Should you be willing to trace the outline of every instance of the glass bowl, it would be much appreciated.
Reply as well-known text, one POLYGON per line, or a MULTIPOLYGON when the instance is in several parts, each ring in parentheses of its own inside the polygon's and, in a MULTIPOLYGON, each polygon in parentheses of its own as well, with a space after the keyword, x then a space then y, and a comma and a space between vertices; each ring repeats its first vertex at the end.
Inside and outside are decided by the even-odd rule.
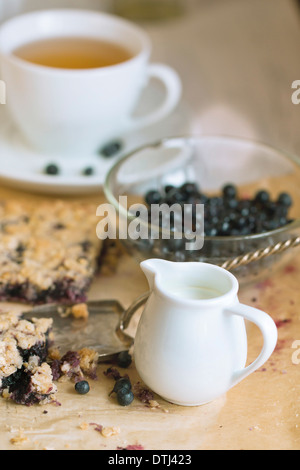
MULTIPOLYGON (((267 277, 277 268, 294 256, 295 246, 299 244, 300 226, 300 158, 265 144, 237 137, 209 136, 167 138, 136 150, 118 161, 107 175, 104 191, 108 202, 112 205, 116 218, 116 228, 119 233, 119 238, 129 252, 139 261, 151 258, 159 258, 175 261, 198 261, 216 264, 234 272, 240 282, 257 281, 267 277), (145 204, 145 196, 151 189, 163 193, 168 186, 179 187, 188 182, 196 183, 202 193, 210 197, 218 197, 225 185, 230 184, 237 186, 239 197, 245 201, 252 199, 259 190, 267 190, 274 202, 280 194, 286 192, 292 196, 293 205, 286 223, 278 228, 270 229, 249 235, 204 236, 204 243, 202 249, 186 250, 186 232, 179 238, 177 228, 173 231, 170 239, 165 239, 162 235, 164 228, 144 218, 139 227, 147 228, 149 235, 147 239, 129 235, 130 225, 140 213, 135 212, 145 204), (152 231, 160 236, 151 236, 152 231)), ((205 203, 203 216, 205 221, 205 203)))

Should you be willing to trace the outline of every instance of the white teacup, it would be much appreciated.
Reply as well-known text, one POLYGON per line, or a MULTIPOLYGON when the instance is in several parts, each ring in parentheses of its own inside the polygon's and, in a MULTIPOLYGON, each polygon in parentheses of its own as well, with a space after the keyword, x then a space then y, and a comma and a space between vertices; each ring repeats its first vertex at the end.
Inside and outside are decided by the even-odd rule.
POLYGON ((135 24, 109 14, 83 10, 61 9, 34 12, 16 17, 4 23, 0 29, 0 62, 1 78, 6 83, 8 108, 14 121, 23 134, 36 150, 49 153, 68 154, 88 153, 96 151, 100 146, 127 132, 153 124, 165 118, 178 104, 181 94, 181 82, 176 72, 168 66, 160 64, 149 64, 151 49, 151 42, 147 34, 135 24), (44 39, 62 37, 84 37, 114 42, 121 45, 131 52, 131 59, 117 65, 99 68, 74 70, 40 66, 19 58, 13 54, 14 50, 26 44, 44 39), (145 116, 138 118, 132 117, 141 93, 151 77, 158 78, 166 87, 166 97, 157 109, 145 116))

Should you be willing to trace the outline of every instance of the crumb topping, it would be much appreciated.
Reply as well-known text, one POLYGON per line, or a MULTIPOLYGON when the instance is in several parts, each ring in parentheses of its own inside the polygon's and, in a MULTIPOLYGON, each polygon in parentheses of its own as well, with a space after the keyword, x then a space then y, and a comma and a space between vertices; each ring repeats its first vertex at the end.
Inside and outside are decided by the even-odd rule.
POLYGON ((33 374, 31 380, 33 388, 34 386, 35 391, 42 395, 53 394, 57 392, 57 388, 55 384, 53 384, 53 378, 50 366, 46 363, 41 364, 43 365, 37 367, 33 370, 33 374))
POLYGON ((36 297, 36 291, 54 290, 58 283, 65 283, 67 279, 76 283, 79 289, 84 287, 95 272, 102 242, 96 237, 96 221, 94 207, 90 207, 85 204, 74 204, 57 201, 50 203, 41 203, 33 207, 13 200, 0 203, 0 292, 2 296, 17 297, 21 290, 23 297, 30 299, 36 297), (9 286, 9 292, 5 291, 5 286, 9 286), (17 289, 10 289, 13 285, 17 289))
POLYGON ((23 361, 19 351, 17 343, 15 339, 11 337, 8 333, 5 333, 0 340, 0 385, 1 387, 3 377, 8 377, 22 367, 23 361))
MULTIPOLYGON (((48 335, 52 327, 53 319, 38 319, 34 318, 30 321, 22 318, 21 314, 8 312, 0 314, 0 389, 4 385, 3 381, 22 369, 34 375, 37 389, 37 392, 39 386, 41 390, 45 390, 47 381, 48 381, 47 389, 49 389, 50 378, 51 370, 49 366, 43 366, 41 370, 39 369, 41 358, 34 353, 30 354, 31 349, 35 346, 37 347, 46 348, 48 335), (24 353, 27 357, 27 360, 24 360, 24 353)), ((9 394, 9 388, 4 393, 9 394)))

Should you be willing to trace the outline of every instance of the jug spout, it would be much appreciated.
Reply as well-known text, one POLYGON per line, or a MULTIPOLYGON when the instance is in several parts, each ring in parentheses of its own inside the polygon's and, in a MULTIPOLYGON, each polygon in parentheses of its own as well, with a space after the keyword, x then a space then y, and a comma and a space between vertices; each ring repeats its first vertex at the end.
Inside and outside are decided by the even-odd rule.
POLYGON ((148 281, 149 287, 151 291, 154 289, 155 285, 155 280, 157 275, 161 275, 164 276, 164 273, 167 273, 168 266, 169 262, 161 259, 150 259, 145 261, 144 261, 140 264, 141 268, 145 275, 148 281))

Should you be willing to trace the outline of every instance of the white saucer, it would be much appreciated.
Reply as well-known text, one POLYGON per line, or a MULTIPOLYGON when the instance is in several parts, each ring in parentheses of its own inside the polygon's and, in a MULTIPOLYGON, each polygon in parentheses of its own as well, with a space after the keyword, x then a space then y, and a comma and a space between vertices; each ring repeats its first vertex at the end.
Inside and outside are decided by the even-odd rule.
MULTIPOLYGON (((119 154, 109 158, 105 158, 99 154, 83 155, 75 158, 69 157, 55 158, 55 156, 43 155, 34 151, 24 140, 22 136, 15 127, 8 114, 5 105, 0 105, 0 181, 7 185, 19 189, 50 194, 75 195, 93 193, 101 190, 103 186, 107 172, 115 164, 116 160, 131 151, 145 144, 150 143, 165 137, 188 134, 190 130, 190 111, 182 101, 176 109, 167 119, 155 125, 125 136, 116 136, 116 140, 121 140, 123 144, 122 149, 119 154), (60 175, 52 176, 44 174, 45 167, 52 162, 60 168, 60 175), (93 176, 82 176, 82 170, 88 167, 93 167, 95 171, 93 176)), ((162 97, 163 91, 157 81, 152 81, 144 93, 136 114, 143 114, 155 107, 162 97)))

